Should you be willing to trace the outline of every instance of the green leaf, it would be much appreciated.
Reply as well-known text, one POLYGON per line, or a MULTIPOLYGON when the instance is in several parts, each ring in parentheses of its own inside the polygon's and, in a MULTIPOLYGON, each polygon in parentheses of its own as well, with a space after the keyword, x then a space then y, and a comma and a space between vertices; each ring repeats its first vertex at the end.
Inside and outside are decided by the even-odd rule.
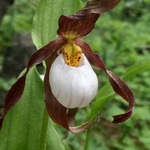
POLYGON ((137 74, 145 70, 149 70, 150 69, 150 65, 149 60, 145 61, 140 63, 141 64, 136 64, 132 66, 127 69, 125 75, 123 77, 124 80, 127 81, 131 80, 131 78, 132 78, 137 74))
POLYGON ((42 128, 42 120, 44 111, 43 84, 36 71, 34 67, 29 73, 27 77, 26 85, 24 93, 21 99, 20 100, 5 117, 4 122, 2 129, 0 133, 0 144, 1 150, 6 150, 29 149, 27 150, 39 149, 41 136, 42 128))
MULTIPOLYGON (((58 20, 61 15, 69 15, 75 12, 81 8, 81 4, 80 0, 76 1, 77 0, 68 1, 60 0, 54 1, 56 0, 41 0, 38 5, 37 8, 36 13, 34 17, 32 34, 32 38, 35 45, 36 45, 37 49, 43 46, 55 38, 57 33, 58 24, 58 20)), ((45 128, 42 136, 43 145, 41 145, 41 149, 44 149, 45 141, 46 139, 46 149, 52 149, 54 150, 61 149, 59 150, 64 149, 64 148, 61 142, 59 143, 60 138, 59 137, 55 129, 52 124, 52 122, 49 118, 48 121, 49 124, 47 128, 45 128), (44 136, 47 134, 47 137, 44 136)), ((45 114, 45 118, 44 117, 43 121, 47 122, 47 118, 45 114)), ((47 114, 46 112, 44 113, 47 114)))
POLYGON ((63 145, 61 139, 60 141, 60 137, 57 132, 53 125, 53 123, 51 119, 49 119, 49 121, 48 128, 49 126, 47 133, 46 150, 65 150, 64 146, 63 145))
POLYGON ((50 145, 53 150, 58 150, 56 149, 64 150, 64 148, 59 136, 58 135, 52 123, 49 119, 48 115, 45 109, 44 98, 43 83, 39 77, 37 73, 35 68, 33 68, 29 73, 27 76, 26 85, 24 93, 22 97, 19 102, 15 105, 13 109, 6 115, 2 129, 0 133, 0 149, 3 150, 16 150, 21 148, 23 150, 31 150, 35 149, 37 150, 41 150, 50 145), (46 138, 47 134, 48 134, 48 145, 44 144, 46 143, 46 138), (47 133, 47 129, 47 127, 49 132, 47 133))
POLYGON ((45 0, 41 0, 37 8, 35 16, 33 22, 32 38, 35 45, 36 45, 37 49, 43 46, 55 38, 57 34, 58 24, 58 20, 61 15, 69 15, 74 13, 80 9, 81 8, 81 4, 80 0, 45 0))

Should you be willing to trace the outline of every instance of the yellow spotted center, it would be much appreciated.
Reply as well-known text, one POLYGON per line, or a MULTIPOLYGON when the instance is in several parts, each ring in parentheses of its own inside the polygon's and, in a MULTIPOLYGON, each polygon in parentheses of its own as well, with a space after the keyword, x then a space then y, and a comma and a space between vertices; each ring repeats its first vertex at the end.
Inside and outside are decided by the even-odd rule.
POLYGON ((66 64, 70 66, 78 67, 80 65, 82 56, 82 52, 80 47, 75 44, 76 43, 71 42, 71 43, 66 44, 63 49, 63 53, 62 51, 64 59, 66 64))

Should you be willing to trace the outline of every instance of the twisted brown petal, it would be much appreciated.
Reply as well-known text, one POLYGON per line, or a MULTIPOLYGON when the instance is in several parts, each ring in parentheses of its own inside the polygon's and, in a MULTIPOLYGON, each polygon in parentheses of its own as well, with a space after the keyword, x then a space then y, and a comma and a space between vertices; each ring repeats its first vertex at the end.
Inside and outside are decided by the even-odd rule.
POLYGON ((109 80, 115 92, 128 102, 129 104, 127 111, 123 114, 118 115, 114 116, 113 115, 114 119, 113 122, 115 123, 119 123, 124 121, 128 119, 131 116, 133 109, 135 99, 133 94, 129 87, 116 75, 110 71, 108 70, 106 70, 104 63, 100 57, 96 54, 92 52, 91 48, 89 46, 86 42, 80 40, 76 40, 76 44, 80 46, 81 47, 83 52, 86 56, 92 65, 93 65, 104 71, 105 71, 109 78, 109 80))
POLYGON ((112 122, 117 123, 122 122, 126 120, 131 116, 134 104, 134 99, 135 99, 133 94, 132 92, 126 84, 116 75, 110 71, 107 70, 107 73, 109 77, 110 82, 115 92, 118 94, 129 103, 129 106, 125 114, 123 114, 117 115, 112 117, 114 117, 114 121, 112 122))
POLYGON ((0 129, 2 126, 3 119, 6 114, 16 103, 21 97, 23 93, 25 85, 26 76, 29 71, 31 68, 32 67, 40 63, 44 60, 48 58, 51 55, 57 50, 62 47, 62 46, 65 42, 65 39, 61 37, 58 37, 57 39, 51 42, 40 49, 32 55, 27 66, 26 72, 17 80, 8 92, 5 101, 3 116, 0 119, 0 129))

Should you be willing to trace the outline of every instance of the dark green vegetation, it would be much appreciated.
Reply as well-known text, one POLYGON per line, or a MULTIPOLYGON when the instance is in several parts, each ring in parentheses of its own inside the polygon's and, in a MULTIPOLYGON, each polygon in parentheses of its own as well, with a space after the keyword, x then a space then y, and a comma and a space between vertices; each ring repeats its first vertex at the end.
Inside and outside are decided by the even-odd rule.
MULTIPOLYGON (((121 103, 124 101, 117 97, 119 96, 114 96, 107 81, 106 75, 100 71, 94 68, 99 76, 100 84, 100 90, 95 100, 92 105, 92 114, 90 108, 83 109, 78 112, 77 120, 77 124, 79 124, 88 118, 90 118, 96 109, 100 109, 101 115, 101 119, 86 132, 88 133, 82 133, 77 135, 69 134, 68 138, 64 140, 66 146, 66 150, 81 150, 86 149, 93 150, 127 150, 125 149, 134 150, 149 150, 150 148, 149 144, 150 140, 150 102, 149 104, 150 96, 150 12, 149 14, 150 6, 149 0, 137 0, 139 1, 122 0, 122 2, 112 11, 101 16, 97 23, 93 32, 84 39, 89 43, 93 50, 101 55, 108 69, 113 71, 124 79, 135 93, 136 99, 134 112, 131 118, 124 123, 117 125, 111 123, 112 115, 122 112, 126 109, 126 103, 121 103)), ((30 3, 27 3, 23 0, 18 0, 9 10, 0 26, 0 69, 4 59, 3 55, 7 46, 11 46, 13 37, 16 33, 31 32, 32 22, 35 7, 30 3)), ((7 90, 12 80, 6 81, 0 78, 0 90, 7 90)), ((59 132, 62 128, 57 127, 59 132)))

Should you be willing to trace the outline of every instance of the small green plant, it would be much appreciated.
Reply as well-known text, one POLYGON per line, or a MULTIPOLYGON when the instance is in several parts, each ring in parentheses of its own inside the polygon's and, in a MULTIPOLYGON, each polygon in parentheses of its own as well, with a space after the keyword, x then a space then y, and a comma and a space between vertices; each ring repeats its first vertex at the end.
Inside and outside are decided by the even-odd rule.
MULTIPOLYGON (((101 18, 97 23, 95 29, 91 35, 85 38, 96 53, 100 54, 104 60, 106 66, 117 72, 117 74, 122 75, 123 80, 127 81, 134 91, 140 91, 134 94, 138 97, 143 97, 144 101, 142 102, 138 99, 136 102, 136 107, 132 119, 121 125, 115 125, 110 122, 112 114, 123 113, 127 107, 126 103, 120 104, 121 100, 115 93, 106 79, 107 78, 102 77, 102 72, 95 68, 94 69, 100 80, 100 87, 93 103, 88 107, 79 111, 77 115, 77 124, 81 121, 89 121, 88 124, 84 124, 77 129, 79 131, 94 123, 90 120, 95 116, 101 114, 101 118, 94 118, 95 125, 86 131, 88 132, 76 135, 69 134, 68 138, 63 143, 60 136, 64 136, 64 130, 54 124, 50 118, 48 117, 48 113, 54 121, 64 127, 71 130, 66 124, 65 117, 59 117, 58 114, 62 116, 64 110, 62 107, 51 108, 54 106, 52 101, 49 101, 47 105, 47 113, 44 102, 44 86, 49 84, 44 83, 44 84, 35 68, 30 68, 43 59, 47 58, 43 54, 51 53, 51 51, 45 48, 50 47, 51 43, 43 48, 43 46, 56 37, 56 31, 58 27, 57 22, 60 15, 69 15, 74 13, 80 9, 81 5, 80 1, 76 2, 75 1, 65 2, 62 0, 57 1, 53 0, 45 1, 41 0, 38 4, 33 24, 32 37, 37 49, 41 48, 39 53, 39 55, 33 55, 30 60, 27 68, 27 72, 19 79, 13 88, 12 86, 10 93, 6 99, 5 114, 16 102, 21 97, 20 101, 16 104, 12 110, 6 115, 0 135, 0 145, 2 150, 8 149, 15 150, 19 148, 30 150, 30 149, 45 150, 81 149, 87 150, 92 148, 105 150, 110 149, 124 149, 124 145, 133 150, 138 148, 137 143, 142 143, 141 149, 148 148, 148 140, 146 140, 149 134, 148 129, 148 118, 147 114, 149 109, 148 100, 149 97, 148 90, 145 90, 145 86, 149 87, 149 73, 150 65, 148 62, 149 54, 145 48, 144 51, 142 47, 150 43, 148 34, 150 29, 143 23, 143 30, 140 26, 144 19, 145 21, 149 17, 141 16, 142 20, 135 25, 135 29, 132 28, 132 22, 123 21, 117 19, 122 17, 120 14, 118 17, 118 10, 123 11, 123 5, 130 2, 122 2, 122 5, 117 9, 101 18), (117 100, 116 105, 112 105, 112 99, 117 100), (57 133, 55 128, 63 133, 57 133), (137 89, 137 83, 141 88, 137 89), (145 94, 141 95, 141 91, 145 92, 145 94), (141 77, 146 79, 141 81, 141 77), (41 55, 46 58, 42 59, 41 55), (139 138, 140 134, 144 135, 139 138), (138 31, 142 31, 137 35, 138 31), (62 111, 58 113, 60 108, 62 111), (136 128, 134 132, 132 128, 136 128), (141 49, 143 50, 141 56, 141 49)), ((104 63, 100 60, 100 68, 107 73, 114 89, 120 95, 127 100, 129 104, 129 108, 125 114, 117 116, 116 119, 119 122, 126 120, 131 114, 134 99, 132 94, 126 85, 117 77, 112 73, 105 69, 104 63)), ((68 32, 67 23, 63 26, 68 18, 66 17, 60 19, 60 26, 58 33, 61 38, 66 38, 69 45, 72 38, 72 33, 69 37, 63 34, 67 30, 68 32)), ((83 47, 81 43, 77 39, 76 44, 83 49, 86 44, 87 50, 89 47, 85 42, 83 47)), ((57 37, 53 46, 58 44, 61 40, 57 37)), ((50 65, 49 61, 53 59, 51 57, 46 60, 46 66, 50 65)), ((94 62, 93 65, 98 64, 95 57, 91 62, 94 62)), ((90 54, 89 60, 97 55, 90 54)), ((63 42, 64 49, 68 47, 63 42)), ((109 2, 109 0, 105 0, 103 4, 109 2)), ((75 15, 70 19, 74 20, 74 17, 79 17, 75 15)), ((73 115, 77 112, 74 108, 73 115)), ((114 4, 120 1, 114 0, 114 4)), ((79 48, 75 45, 73 49, 79 48)), ((100 11, 104 11, 108 6, 100 11)), ((84 26, 88 26, 88 22, 84 26)), ((95 0, 95 2, 102 3, 95 0)), ((61 53, 62 49, 58 52, 61 53)), ((55 58, 56 53, 54 53, 55 58)), ((47 95, 51 96, 52 94, 47 95)))

